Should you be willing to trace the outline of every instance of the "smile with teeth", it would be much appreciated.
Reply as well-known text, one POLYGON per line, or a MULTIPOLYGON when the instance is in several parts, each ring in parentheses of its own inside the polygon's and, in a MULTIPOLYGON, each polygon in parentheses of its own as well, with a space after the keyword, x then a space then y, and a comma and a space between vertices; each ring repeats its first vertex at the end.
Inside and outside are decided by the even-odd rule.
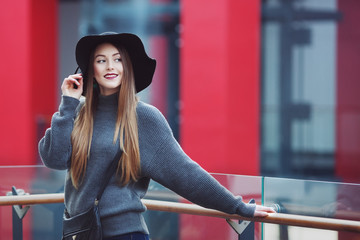
POLYGON ((117 77, 118 75, 119 74, 110 73, 103 76, 107 79, 113 79, 117 77))

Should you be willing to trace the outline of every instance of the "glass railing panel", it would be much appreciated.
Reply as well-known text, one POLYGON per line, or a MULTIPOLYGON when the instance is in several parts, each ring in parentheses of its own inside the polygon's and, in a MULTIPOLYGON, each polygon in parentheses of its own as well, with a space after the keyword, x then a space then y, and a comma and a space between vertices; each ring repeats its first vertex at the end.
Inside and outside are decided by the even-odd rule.
POLYGON ((360 184, 342 183, 334 182, 316 181, 275 178, 266 178, 264 180, 264 201, 265 205, 278 204, 281 212, 294 214, 343 219, 356 220, 360 220, 360 184))
MULTIPOLYGON (((190 240, 215 239, 220 239, 224 240, 231 239, 238 239, 238 235, 236 233, 227 223, 224 219, 190 215, 186 214, 177 214, 165 212, 152 211, 148 211, 144 214, 153 238, 161 240, 172 239, 190 240)), ((211 175, 235 195, 241 195, 246 203, 251 199, 255 199, 256 203, 261 204, 262 178, 260 177, 245 176, 222 174, 213 174, 211 175)), ((144 197, 148 199, 182 202, 187 202, 186 200, 169 190, 163 187, 155 182, 151 182, 148 194, 144 197)), ((261 224, 255 223, 255 239, 257 240, 261 239, 261 224)))
MULTIPOLYGON (((22 221, 23 226, 15 224, 15 229, 12 224, 13 215, 11 206, 0 206, 0 239, 13 239, 13 229, 19 233, 19 231, 23 230, 23 239, 26 240, 48 239, 50 240, 61 239, 62 225, 62 216, 64 208, 64 204, 51 204, 35 205, 31 206, 22 221)), ((64 187, 65 171, 58 171, 49 169, 43 166, 0 166, 0 195, 4 196, 12 192, 12 187, 14 186, 20 194, 23 193, 37 194, 48 193, 56 193, 63 192, 64 187)))
POLYGON ((34 194, 45 193, 52 193, 63 192, 64 181, 65 177, 65 171, 52 170, 43 166, 0 166, 0 195, 4 196, 11 190, 14 185, 17 189, 21 189, 28 193, 34 194))
MULTIPOLYGON (((179 214, 155 211, 146 211, 145 216, 152 238, 160 240, 171 239, 188 240, 204 239, 205 236, 209 239, 237 239, 237 235, 227 223, 224 219, 183 214, 179 214)), ((12 186, 31 194, 63 192, 65 175, 65 171, 58 171, 49 169, 43 166, 15 166, 13 167, 0 167, 0 195, 3 196, 11 191, 12 186)), ((63 204, 43 204, 31 206, 23 220, 23 239, 26 240, 42 239, 55 240, 61 239, 62 224, 63 204)), ((259 205, 261 202, 261 177, 254 177, 233 175, 212 174, 218 181, 235 195, 240 195, 244 197, 244 201, 248 202, 251 199, 255 199, 259 205)), ((149 199, 182 202, 187 202, 186 200, 155 182, 151 181, 148 192, 145 198, 149 199)), ((0 239, 12 239, 13 230, 12 221, 12 207, 3 205, 0 209, 0 239)), ((261 239, 261 227, 259 223, 256 223, 255 230, 255 239, 261 239)))
MULTIPOLYGON (((332 182, 320 181, 300 180, 281 178, 272 178, 264 177, 264 189, 263 196, 265 205, 276 205, 281 213, 321 217, 339 219, 355 220, 360 221, 360 184, 356 184, 332 182)), ((332 231, 304 228, 283 226, 268 224, 264 224, 264 239, 326 239, 330 240, 341 239, 349 239, 340 236, 347 236, 354 235, 360 238, 360 234, 347 233, 332 231)))

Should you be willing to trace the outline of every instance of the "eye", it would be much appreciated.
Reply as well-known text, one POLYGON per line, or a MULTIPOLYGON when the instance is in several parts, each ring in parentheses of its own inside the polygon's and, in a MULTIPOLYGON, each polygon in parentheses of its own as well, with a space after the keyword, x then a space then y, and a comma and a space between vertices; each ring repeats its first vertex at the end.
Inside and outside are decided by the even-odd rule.
POLYGON ((98 63, 104 63, 106 61, 102 59, 95 61, 98 63))
POLYGON ((121 62, 123 60, 121 58, 117 58, 116 57, 115 62, 121 62))

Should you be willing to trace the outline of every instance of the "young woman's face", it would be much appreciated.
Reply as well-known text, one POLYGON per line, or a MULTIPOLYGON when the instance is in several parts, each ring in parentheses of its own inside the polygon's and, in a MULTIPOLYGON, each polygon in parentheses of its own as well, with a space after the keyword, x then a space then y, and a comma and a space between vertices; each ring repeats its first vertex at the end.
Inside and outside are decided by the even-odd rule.
POLYGON ((123 74, 123 66, 121 56, 117 48, 113 45, 109 43, 104 43, 100 45, 95 49, 93 66, 94 68, 94 76, 99 86, 101 95, 110 95, 119 91, 123 74))

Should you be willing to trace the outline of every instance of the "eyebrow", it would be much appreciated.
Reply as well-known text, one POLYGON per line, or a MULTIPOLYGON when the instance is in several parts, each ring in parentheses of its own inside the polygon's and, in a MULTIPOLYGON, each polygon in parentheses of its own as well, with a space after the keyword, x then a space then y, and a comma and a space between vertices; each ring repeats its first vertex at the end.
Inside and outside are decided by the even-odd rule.
MULTIPOLYGON (((99 54, 95 56, 95 60, 97 57, 106 57, 106 56, 102 54, 99 54)), ((111 56, 121 55, 120 54, 120 53, 116 53, 111 56)))

